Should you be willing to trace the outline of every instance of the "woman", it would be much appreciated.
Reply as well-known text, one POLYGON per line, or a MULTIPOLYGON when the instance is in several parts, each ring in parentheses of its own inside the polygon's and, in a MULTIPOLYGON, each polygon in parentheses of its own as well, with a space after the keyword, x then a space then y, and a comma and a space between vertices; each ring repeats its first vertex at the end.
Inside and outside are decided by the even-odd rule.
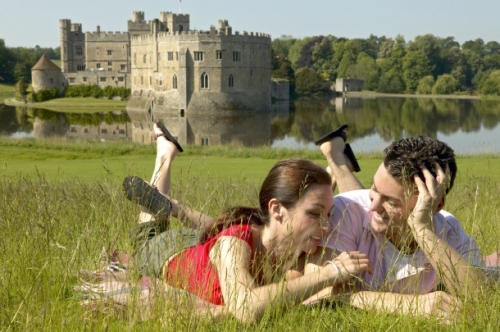
MULTIPOLYGON (((264 181, 260 191, 258 208, 236 207, 222 214, 215 220, 198 212, 183 207, 175 200, 162 201, 162 197, 136 177, 126 178, 124 185, 129 198, 154 210, 141 213, 140 222, 130 233, 134 249, 134 262, 141 274, 157 277, 163 280, 168 286, 182 289, 212 304, 223 305, 226 311, 243 321, 248 322, 259 320, 269 304, 286 304, 299 303, 324 288, 343 282, 354 274, 371 270, 367 257, 357 252, 344 253, 312 272, 293 279, 286 277, 288 269, 295 264, 301 253, 314 253, 328 228, 330 211, 334 208, 330 176, 322 167, 310 161, 301 159, 288 159, 279 162, 273 167, 264 181), (168 213, 193 222, 203 233, 202 239, 197 245, 196 232, 181 230, 168 230, 168 213)), ((157 137, 157 159, 151 182, 161 194, 168 194, 170 186, 170 167, 180 147, 166 130, 155 125, 154 129, 157 137)))

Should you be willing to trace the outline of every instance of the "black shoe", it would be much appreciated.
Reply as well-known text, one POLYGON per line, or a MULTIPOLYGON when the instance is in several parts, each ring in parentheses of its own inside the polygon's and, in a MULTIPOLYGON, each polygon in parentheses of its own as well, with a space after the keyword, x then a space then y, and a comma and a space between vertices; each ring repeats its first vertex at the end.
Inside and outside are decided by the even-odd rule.
POLYGON ((159 121, 155 123, 162 131, 162 132, 167 140, 171 142, 176 146, 179 151, 179 152, 183 152, 183 148, 181 146, 177 141, 170 133, 164 125, 164 124, 159 121))
MULTIPOLYGON (((336 137, 342 137, 345 143, 347 138, 347 134, 344 130, 348 128, 349 125, 345 124, 337 129, 318 139, 313 142, 317 145, 321 145, 321 144, 330 140, 336 137)), ((344 153, 349 160, 353 166, 354 172, 358 172, 361 170, 358 162, 352 150, 352 149, 347 142, 345 145, 344 153)))
POLYGON ((123 187, 126 196, 130 201, 135 202, 151 211, 156 217, 163 218, 168 218, 171 211, 171 202, 156 189, 140 178, 136 176, 127 176, 123 182, 123 187))

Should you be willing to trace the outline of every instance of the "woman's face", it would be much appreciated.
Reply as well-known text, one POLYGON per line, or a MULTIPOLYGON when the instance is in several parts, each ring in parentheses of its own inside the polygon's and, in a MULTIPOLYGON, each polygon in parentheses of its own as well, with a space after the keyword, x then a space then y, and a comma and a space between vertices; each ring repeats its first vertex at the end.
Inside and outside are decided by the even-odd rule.
POLYGON ((333 209, 333 195, 331 185, 312 185, 301 200, 291 209, 285 209, 284 228, 284 232, 288 232, 285 236, 285 242, 289 243, 292 253, 314 253, 321 242, 324 234, 329 230, 330 224, 330 216, 333 209))

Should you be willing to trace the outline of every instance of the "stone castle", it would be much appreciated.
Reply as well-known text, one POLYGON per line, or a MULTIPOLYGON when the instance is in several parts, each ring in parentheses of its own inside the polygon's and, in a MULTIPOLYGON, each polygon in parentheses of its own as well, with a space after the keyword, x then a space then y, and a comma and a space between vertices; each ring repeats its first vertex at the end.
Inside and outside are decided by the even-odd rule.
POLYGON ((132 19, 128 21, 128 32, 101 32, 99 25, 94 32, 82 32, 82 25, 66 19, 60 19, 61 57, 61 71, 59 79, 53 67, 46 63, 33 67, 33 86, 35 91, 40 88, 55 87, 62 91, 65 85, 80 84, 97 84, 101 86, 122 86, 131 89, 132 93, 127 108, 131 110, 145 110, 152 112, 204 113, 208 111, 227 110, 242 110, 271 111, 271 94, 287 98, 287 82, 271 82, 271 39, 269 35, 261 33, 233 31, 227 20, 219 20, 217 27, 212 26, 206 31, 190 30, 190 15, 160 12, 160 18, 145 22, 144 12, 133 12, 132 19))

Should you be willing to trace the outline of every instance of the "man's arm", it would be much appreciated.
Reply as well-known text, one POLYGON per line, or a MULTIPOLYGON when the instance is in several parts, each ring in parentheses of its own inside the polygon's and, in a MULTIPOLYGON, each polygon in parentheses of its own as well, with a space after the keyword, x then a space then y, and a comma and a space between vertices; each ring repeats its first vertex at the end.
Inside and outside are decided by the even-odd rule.
POLYGON ((439 275, 447 290, 453 295, 459 295, 468 296, 477 292, 486 279, 484 272, 474 266, 453 247, 447 242, 438 236, 435 232, 432 222, 434 214, 441 209, 444 204, 444 190, 447 186, 447 177, 442 169, 439 166, 436 179, 426 168, 422 170, 425 178, 425 183, 417 174, 414 178, 415 184, 417 185, 419 193, 418 199, 415 207, 408 219, 408 224, 417 243, 439 275))

